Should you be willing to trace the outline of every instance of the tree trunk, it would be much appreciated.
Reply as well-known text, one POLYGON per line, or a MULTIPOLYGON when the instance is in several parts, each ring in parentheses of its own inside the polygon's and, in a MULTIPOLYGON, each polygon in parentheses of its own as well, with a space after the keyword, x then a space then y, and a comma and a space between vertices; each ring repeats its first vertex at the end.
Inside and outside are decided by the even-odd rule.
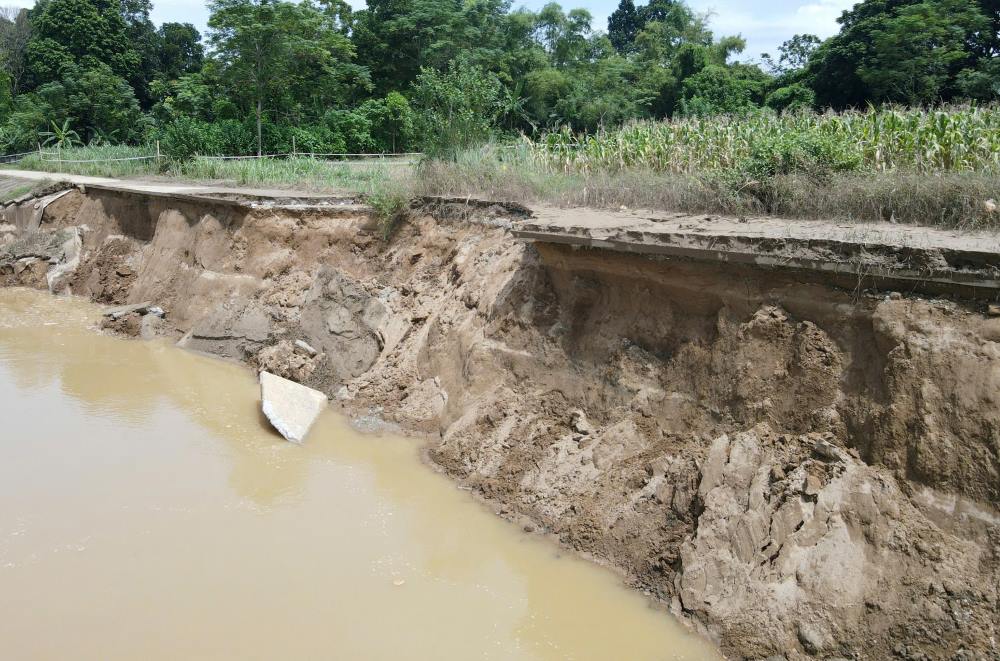
POLYGON ((256 107, 256 117, 257 139, 257 153, 258 157, 262 156, 262 100, 258 95, 256 107))

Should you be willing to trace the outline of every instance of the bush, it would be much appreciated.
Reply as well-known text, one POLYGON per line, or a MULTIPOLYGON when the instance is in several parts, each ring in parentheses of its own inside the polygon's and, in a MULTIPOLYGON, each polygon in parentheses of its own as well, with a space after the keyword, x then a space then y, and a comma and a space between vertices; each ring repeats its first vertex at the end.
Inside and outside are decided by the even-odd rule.
POLYGON ((409 150, 414 137, 414 113, 407 99, 399 92, 390 92, 385 98, 366 101, 358 110, 370 123, 372 142, 375 151, 382 153, 396 153, 409 150))
POLYGON ((442 155, 452 155, 464 149, 488 142, 494 137, 494 128, 503 110, 501 99, 502 86, 496 76, 464 60, 452 60, 446 73, 427 68, 422 69, 413 87, 413 97, 417 112, 417 131, 426 153, 442 155))
POLYGON ((339 137, 338 147, 330 150, 334 152, 367 153, 375 147, 372 138, 372 125, 370 120, 361 113, 341 110, 332 110, 325 113, 323 124, 330 132, 339 137))
POLYGON ((745 159, 730 173, 723 172, 717 177, 737 195, 750 195, 761 203, 765 212, 776 213, 791 191, 787 190, 791 175, 801 175, 818 184, 827 181, 832 174, 860 171, 862 164, 861 155, 852 149, 850 144, 830 136, 815 132, 769 135, 752 143, 750 155, 745 159))
POLYGON ((218 153, 221 148, 221 137, 219 128, 210 122, 205 122, 187 117, 179 117, 162 129, 159 137, 162 150, 169 158, 179 161, 186 161, 197 155, 213 155, 218 153))
POLYGON ((766 106, 778 112, 808 109, 813 107, 815 103, 815 92, 801 83, 796 83, 773 90, 764 101, 766 106))
POLYGON ((835 172, 849 172, 859 170, 863 162, 860 153, 856 152, 848 142, 816 132, 769 135, 752 143, 750 155, 736 168, 745 175, 758 179, 766 179, 777 175, 802 174, 820 178, 835 172))

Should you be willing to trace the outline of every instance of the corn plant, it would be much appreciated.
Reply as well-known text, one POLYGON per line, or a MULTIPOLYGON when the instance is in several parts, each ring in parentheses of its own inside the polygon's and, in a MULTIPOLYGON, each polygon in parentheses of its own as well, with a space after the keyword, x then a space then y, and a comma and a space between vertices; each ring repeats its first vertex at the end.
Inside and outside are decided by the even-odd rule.
POLYGON ((801 113, 778 115, 766 111, 744 117, 688 118, 660 122, 644 121, 589 135, 576 135, 564 129, 525 143, 532 157, 559 171, 589 172, 640 169, 681 174, 721 171, 736 167, 751 157, 760 144, 796 135, 811 141, 824 141, 857 162, 861 171, 882 172, 901 170, 924 173, 941 172, 1000 172, 1000 106, 964 106, 929 110, 888 108, 840 113, 801 113))

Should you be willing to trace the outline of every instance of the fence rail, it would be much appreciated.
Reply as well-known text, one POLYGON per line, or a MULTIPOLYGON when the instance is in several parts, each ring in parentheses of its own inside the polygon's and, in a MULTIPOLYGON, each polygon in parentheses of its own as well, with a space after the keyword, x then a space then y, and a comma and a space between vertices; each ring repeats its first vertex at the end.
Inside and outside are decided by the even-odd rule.
POLYGON ((11 163, 16 162, 29 155, 38 154, 34 151, 27 152, 12 154, 0 155, 0 163, 11 163))
MULTIPOLYGON (((195 159, 227 161, 292 158, 303 158, 341 160, 366 160, 395 161, 406 158, 423 157, 423 152, 387 153, 331 153, 294 152, 258 155, 229 155, 217 156, 195 155, 195 159)), ((128 157, 99 158, 89 159, 66 159, 62 158, 61 152, 45 151, 38 150, 16 154, 0 155, 0 163, 15 163, 28 156, 38 156, 41 162, 76 164, 122 162, 160 160, 163 156, 158 149, 156 154, 128 157)))
POLYGON ((139 161, 146 160, 155 160, 161 157, 154 155, 149 156, 125 157, 117 158, 95 159, 65 159, 59 158, 53 159, 41 158, 42 162, 57 163, 65 163, 80 164, 91 163, 114 162, 139 161))
POLYGON ((423 156, 423 152, 389 153, 326 153, 304 152, 294 152, 290 153, 284 153, 238 156, 207 156, 197 155, 196 158, 208 160, 248 160, 297 157, 306 158, 338 158, 377 159, 381 160, 423 156))

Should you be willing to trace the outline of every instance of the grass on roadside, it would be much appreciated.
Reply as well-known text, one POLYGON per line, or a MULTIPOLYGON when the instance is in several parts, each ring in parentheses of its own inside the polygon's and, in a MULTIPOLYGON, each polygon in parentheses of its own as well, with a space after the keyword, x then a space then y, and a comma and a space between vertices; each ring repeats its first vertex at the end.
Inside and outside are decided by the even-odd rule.
POLYGON ((10 188, 5 187, 0 182, 0 205, 5 204, 20 197, 29 193, 36 188, 32 185, 20 185, 10 188))
POLYGON ((991 202, 1000 200, 1000 175, 974 172, 945 172, 926 174, 903 171, 879 173, 833 173, 820 178, 801 173, 775 174, 764 180, 738 181, 719 173, 675 174, 635 168, 612 171, 563 171, 535 161, 512 159, 506 151, 502 156, 489 147, 460 155, 454 162, 428 161, 420 167, 414 179, 414 192, 419 195, 472 195, 490 199, 547 204, 563 207, 625 208, 747 216, 774 215, 780 217, 858 222, 881 221, 972 229, 1000 227, 1000 217, 991 202))
POLYGON ((962 228, 1000 228, 1000 106, 968 106, 929 110, 887 108, 837 114, 802 113, 782 115, 763 112, 745 117, 690 118, 659 122, 638 122, 592 135, 574 135, 565 130, 510 145, 489 145, 464 151, 446 160, 426 159, 415 166, 401 161, 341 162, 308 158, 225 160, 198 158, 183 162, 140 160, 94 161, 104 158, 133 159, 156 151, 139 147, 103 147, 63 150, 59 163, 32 155, 13 167, 117 177, 158 175, 197 181, 366 194, 390 229, 404 200, 413 195, 467 195, 518 202, 617 209, 621 207, 748 216, 765 215, 845 221, 883 221, 962 228))
POLYGON ((61 150, 45 149, 42 155, 35 154, 27 156, 19 161, 2 167, 2 169, 20 169, 91 176, 123 178, 158 174, 158 168, 155 158, 145 158, 155 155, 155 148, 124 146, 102 146, 98 147, 79 147, 61 150), (124 160, 140 158, 144 160, 124 160))
POLYGON ((382 182, 394 180, 406 181, 411 176, 412 168, 408 162, 388 161, 330 161, 306 157, 297 158, 225 160, 198 158, 171 166, 168 173, 199 181, 226 181, 249 186, 287 186, 318 191, 333 191, 364 192, 382 182))
POLYGON ((155 148, 118 146, 114 147, 85 147, 45 152, 44 156, 32 155, 1 169, 24 169, 82 175, 121 178, 163 176, 202 182, 224 182, 236 185, 290 187, 319 191, 364 192, 376 182, 408 178, 412 170, 410 163, 388 159, 357 162, 329 161, 306 157, 275 159, 256 159, 222 160, 197 157, 189 161, 177 162, 144 158, 155 154, 155 148))

